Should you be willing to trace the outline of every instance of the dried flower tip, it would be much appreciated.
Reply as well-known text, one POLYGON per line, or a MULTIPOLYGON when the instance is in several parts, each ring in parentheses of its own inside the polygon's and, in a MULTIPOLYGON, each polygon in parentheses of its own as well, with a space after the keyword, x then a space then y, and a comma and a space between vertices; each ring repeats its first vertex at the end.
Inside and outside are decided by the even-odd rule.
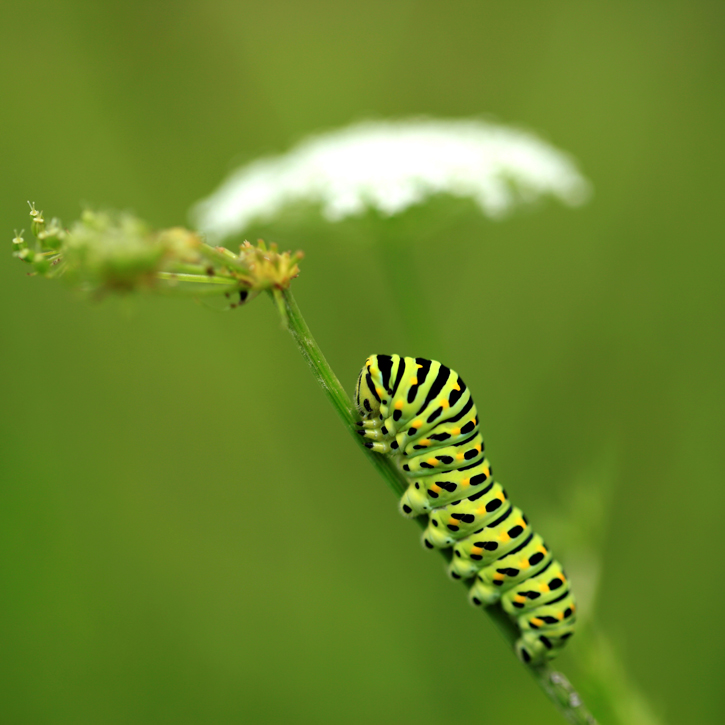
POLYGON ((272 243, 268 247, 263 240, 258 240, 257 244, 253 245, 247 241, 240 245, 240 252, 239 259, 249 270, 252 289, 286 289, 292 280, 299 275, 298 261, 303 257, 298 253, 285 252, 280 253, 276 244, 272 243))

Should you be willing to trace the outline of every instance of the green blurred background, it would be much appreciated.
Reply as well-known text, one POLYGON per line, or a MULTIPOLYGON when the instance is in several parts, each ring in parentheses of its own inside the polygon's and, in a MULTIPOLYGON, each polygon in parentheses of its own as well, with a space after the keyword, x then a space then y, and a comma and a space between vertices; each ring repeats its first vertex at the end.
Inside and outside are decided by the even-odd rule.
MULTIPOLYGON (((720 515, 723 505, 723 222, 725 4, 714 1, 582 3, 411 2, 245 1, 89 3, 27 1, 3 6, 0 52, 0 219, 8 242, 0 259, 0 477, 0 642, 0 718, 7 723, 557 723, 561 720, 491 626, 444 577, 440 559, 420 549, 417 528, 399 517, 393 497, 349 439, 264 297, 233 313, 214 312, 191 301, 147 298, 89 304, 60 284, 30 278, 10 254, 13 227, 29 229, 26 198, 69 223, 85 204, 133 210, 157 226, 186 223, 188 208, 239 162, 285 150, 307 134, 366 118, 489 115, 533 129, 577 158, 596 190, 589 205, 573 211, 552 203, 495 224, 468 213, 396 250, 420 280, 455 279, 442 305, 437 285, 425 286, 430 332, 407 325, 391 294, 388 253, 350 222, 334 227, 310 222, 262 230, 270 240, 307 252, 294 293, 329 360, 350 391, 364 358, 373 351, 439 357, 460 372, 476 395, 488 449, 498 477, 567 563, 593 528, 603 528, 593 545, 601 576, 593 619, 614 645, 622 669, 667 723, 721 723, 725 720, 720 515), (245 507, 264 501, 269 513, 247 521, 245 507)), ((557 661, 597 707, 576 651, 588 643, 584 634, 557 661)))

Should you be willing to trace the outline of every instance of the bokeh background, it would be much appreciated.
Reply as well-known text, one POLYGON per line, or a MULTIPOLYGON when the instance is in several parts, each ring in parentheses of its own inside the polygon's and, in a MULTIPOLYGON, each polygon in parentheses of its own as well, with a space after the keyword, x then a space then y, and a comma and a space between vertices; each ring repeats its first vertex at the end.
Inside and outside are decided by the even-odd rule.
MULTIPOLYGON (((27 1, 3 6, 0 51, 0 218, 7 243, 0 260, 0 570, 0 710, 6 723, 559 723, 560 719, 490 624, 443 575, 441 561, 420 549, 417 528, 399 517, 392 496, 349 439, 264 297, 228 314, 189 301, 150 298, 90 304, 59 283, 30 279, 10 253, 13 227, 29 229, 26 200, 70 223, 84 204, 132 210, 158 226, 186 223, 189 205, 209 193, 236 163, 285 150, 305 135, 367 118, 489 115, 535 130, 576 157, 596 189, 589 205, 572 211, 552 202, 499 223, 458 212, 433 232, 386 245, 351 222, 336 227, 305 220, 260 230, 272 241, 307 252, 294 293, 337 374, 351 391, 359 368, 371 351, 437 357, 460 371, 475 394, 496 474, 568 564, 586 549, 599 591, 589 613, 615 652, 615 669, 666 723, 721 723, 725 719, 722 598, 723 420, 723 219, 725 7, 721 2, 497 3, 464 0, 346 3, 267 0, 97 3, 27 1), (411 325, 400 305, 408 274, 422 282, 424 318, 411 325), (245 514, 253 503, 264 516, 245 514)), ((610 722, 581 661, 589 635, 581 634, 558 661, 604 722, 610 722)))

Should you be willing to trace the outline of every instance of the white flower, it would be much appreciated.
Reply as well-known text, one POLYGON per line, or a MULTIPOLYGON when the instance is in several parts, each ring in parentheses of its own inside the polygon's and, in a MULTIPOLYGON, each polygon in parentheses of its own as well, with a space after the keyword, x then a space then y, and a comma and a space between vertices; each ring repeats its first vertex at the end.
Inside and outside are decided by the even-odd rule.
POLYGON ((286 154, 257 160, 233 172, 212 195, 195 206, 191 213, 199 229, 210 237, 218 239, 242 232, 253 222, 272 219, 286 203, 305 201, 319 204, 326 219, 336 221, 372 208, 387 216, 397 214, 435 194, 443 193, 473 199, 487 217, 501 217, 517 203, 533 201, 547 193, 572 206, 587 199, 590 187, 568 156, 527 132, 477 120, 447 120, 413 119, 402 121, 364 122, 306 139, 286 154))

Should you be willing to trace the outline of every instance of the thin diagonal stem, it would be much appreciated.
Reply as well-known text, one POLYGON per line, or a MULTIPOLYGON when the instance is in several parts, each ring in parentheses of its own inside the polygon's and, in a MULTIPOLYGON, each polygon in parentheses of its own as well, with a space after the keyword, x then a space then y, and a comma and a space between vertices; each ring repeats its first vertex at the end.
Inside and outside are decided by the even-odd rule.
MULTIPOLYGON (((386 481, 399 499, 407 487, 407 480, 395 466, 391 458, 377 454, 365 446, 362 437, 357 434, 358 415, 346 393, 313 337, 289 289, 281 292, 287 319, 282 321, 291 334, 316 379, 362 452, 386 481)), ((526 666, 546 695, 556 706, 567 721, 573 725, 596 725, 596 722, 564 675, 551 669, 547 664, 534 667, 526 666)), ((519 635, 517 628, 499 606, 495 605, 484 610, 493 621, 511 647, 519 635)), ((440 550, 446 559, 450 558, 450 550, 440 550)), ((425 522, 419 517, 417 522, 425 528, 425 522)))
POLYGON ((174 282, 189 282, 205 284, 211 284, 231 286, 237 283, 236 278, 217 275, 211 275, 195 274, 176 272, 156 272, 157 278, 174 282))

